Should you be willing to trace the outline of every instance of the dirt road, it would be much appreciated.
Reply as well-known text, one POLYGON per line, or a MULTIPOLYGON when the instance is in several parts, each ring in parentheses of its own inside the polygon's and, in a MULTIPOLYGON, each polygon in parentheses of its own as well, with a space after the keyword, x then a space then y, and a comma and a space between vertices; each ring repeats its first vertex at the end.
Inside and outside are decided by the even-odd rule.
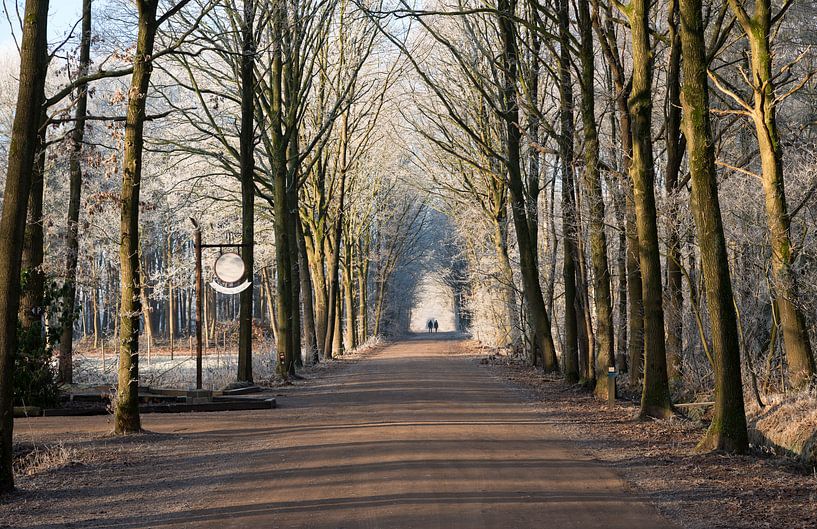
MULTIPOLYGON (((477 529, 482 528, 672 528, 605 466, 589 459, 558 435, 558 425, 533 410, 520 393, 496 378, 472 358, 456 353, 456 341, 416 339, 399 343, 307 385, 283 392, 276 411, 144 416, 144 427, 157 433, 125 440, 91 438, 76 445, 98 446, 99 454, 110 452, 114 455, 52 472, 24 485, 15 502, 1 504, 0 522, 18 528, 45 527, 188 528, 192 527, 477 529)), ((110 426, 101 418, 62 420, 43 418, 17 422, 16 430, 23 438, 42 439, 66 438, 65 431, 105 431, 110 426)))

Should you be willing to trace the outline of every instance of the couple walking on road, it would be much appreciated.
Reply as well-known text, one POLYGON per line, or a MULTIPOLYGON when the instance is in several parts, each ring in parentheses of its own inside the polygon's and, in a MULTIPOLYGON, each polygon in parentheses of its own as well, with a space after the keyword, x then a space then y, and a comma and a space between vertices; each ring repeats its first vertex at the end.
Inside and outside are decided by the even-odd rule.
POLYGON ((429 333, 434 332, 438 332, 438 323, 436 319, 429 319, 427 323, 427 328, 429 333))

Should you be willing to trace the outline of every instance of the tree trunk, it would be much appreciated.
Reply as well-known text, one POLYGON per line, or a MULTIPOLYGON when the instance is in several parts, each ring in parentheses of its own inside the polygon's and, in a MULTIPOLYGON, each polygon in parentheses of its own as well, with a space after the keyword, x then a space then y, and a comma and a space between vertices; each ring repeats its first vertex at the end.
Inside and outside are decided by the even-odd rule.
POLYGON ((319 238, 315 235, 312 240, 313 251, 308 253, 308 260, 310 267, 314 296, 315 327, 316 341, 318 352, 315 356, 316 361, 323 352, 325 348, 325 342, 327 327, 328 295, 326 285, 326 281, 325 266, 327 266, 324 243, 323 238, 319 238))
POLYGON ((590 253, 593 276, 593 300, 595 309, 599 363, 590 368, 599 368, 596 374, 597 394, 606 393, 607 367, 615 367, 614 332, 607 241, 605 230, 605 208, 602 190, 599 162, 599 141, 596 123, 594 97, 594 77, 595 71, 592 26, 590 16, 589 0, 578 0, 578 10, 581 39, 581 60, 582 120, 584 131, 585 176, 584 181, 588 204, 590 232, 590 253))
MULTIPOLYGON (((630 385, 635 388, 640 387, 643 370, 643 327, 642 286, 641 271, 639 267, 639 244, 636 226, 636 218, 632 185, 625 177, 619 179, 621 193, 617 196, 624 197, 623 204, 619 201, 620 210, 624 215, 624 237, 626 241, 626 276, 622 276, 620 288, 626 283, 627 293, 619 300, 627 303, 627 314, 620 312, 621 319, 626 319, 627 328, 625 336, 623 329, 619 338, 624 338, 627 343, 627 358, 629 358, 630 385)), ((597 0, 591 0, 593 5, 592 22, 609 68, 616 97, 616 106, 619 119, 618 134, 621 152, 621 173, 625 175, 630 173, 633 151, 632 122, 628 102, 633 83, 627 81, 613 21, 614 17, 610 3, 601 8, 597 0), (603 25, 599 15, 603 8, 606 14, 606 21, 603 25)))
POLYGON ((504 111, 502 116, 506 130, 506 159, 513 216, 520 256, 521 270, 529 316, 534 333, 532 344, 531 358, 535 363, 537 358, 542 359, 544 369, 549 372, 559 369, 551 332, 551 322, 546 310, 539 279, 536 241, 531 238, 527 216, 527 208, 520 164, 520 146, 519 113, 517 93, 518 52, 516 44, 516 34, 514 21, 516 0, 500 0, 498 4, 498 14, 503 51, 501 59, 503 75, 503 103, 504 111))
MULTIPOLYGON (((298 165, 300 156, 297 133, 289 137, 287 168, 288 166, 287 195, 287 209, 288 213, 287 226, 287 235, 289 239, 290 262, 292 267, 291 273, 292 321, 290 338, 292 343, 291 348, 295 367, 299 368, 303 367, 301 304, 301 280, 300 257, 297 228, 299 221, 298 165)), ((303 274, 309 273, 304 269, 303 274)))
POLYGON ((751 72, 754 96, 749 114, 755 126, 761 162, 763 187, 771 247, 771 265, 783 339, 789 370, 789 380, 794 388, 806 387, 812 381, 817 370, 804 314, 799 304, 799 291, 796 272, 792 266, 794 257, 790 235, 790 221, 784 188, 783 153, 776 122, 776 111, 777 99, 774 75, 772 71, 773 54, 771 49, 772 17, 770 0, 755 0, 753 16, 748 15, 740 3, 735 0, 728 1, 749 41, 751 72))
POLYGON ((21 326, 31 342, 42 346, 43 328, 42 329, 45 279, 42 267, 44 258, 44 235, 43 218, 44 182, 46 133, 45 126, 46 117, 43 111, 38 119, 37 153, 35 159, 28 205, 27 221, 24 238, 21 271, 23 275, 23 287, 20 300, 19 315, 21 326))
POLYGON ((123 161, 123 174, 120 203, 121 211, 119 256, 121 281, 120 308, 120 345, 117 394, 114 409, 115 433, 120 434, 139 432, 141 427, 138 405, 139 325, 141 283, 139 265, 139 195, 141 180, 143 137, 146 101, 152 67, 148 60, 153 55, 154 40, 157 27, 156 20, 157 1, 136 0, 139 17, 136 50, 133 61, 133 68, 126 121, 123 161))
POLYGON ((355 308, 353 261, 352 249, 354 245, 347 234, 345 246, 344 279, 344 300, 346 316, 345 337, 345 345, 347 350, 355 350, 358 346, 357 335, 356 331, 357 325, 357 320, 355 308))
POLYGON ((255 37, 254 30, 255 0, 244 0, 242 24, 241 93, 240 170, 242 205, 242 249, 241 253, 246 269, 246 278, 251 282, 250 287, 240 293, 238 365, 237 380, 241 382, 252 382, 253 378, 252 362, 253 342, 253 305, 255 288, 254 283, 254 209, 255 190, 254 179, 255 172, 254 149, 254 120, 255 72, 255 37))
MULTIPOLYGON (((175 311, 177 307, 176 290, 173 285, 173 279, 171 275, 168 276, 168 290, 166 320, 168 325, 167 332, 169 342, 171 361, 174 356, 176 330, 177 324, 175 311)), ((166 268, 169 273, 172 268, 174 245, 173 237, 170 233, 167 240, 166 268)))
POLYGON ((683 89, 684 133, 688 146, 688 154, 692 188, 691 205, 697 227, 711 328, 715 367, 715 405, 712 423, 697 448, 743 453, 749 449, 743 398, 738 330, 718 195, 714 145, 709 116, 708 82, 701 0, 680 0, 681 28, 681 42, 683 50, 683 89))
POLYGON ((339 275, 340 245, 342 233, 347 176, 348 134, 349 130, 348 111, 345 111, 341 118, 339 146, 339 159, 338 164, 340 172, 340 182, 339 203, 333 228, 333 233, 330 239, 331 248, 330 252, 328 301, 327 322, 327 331, 324 346, 324 356, 331 359, 334 346, 334 335, 336 331, 335 323, 339 320, 335 313, 341 310, 338 304, 339 294, 339 275))
POLYGON ((270 327, 273 333, 273 337, 277 345, 278 340, 277 317, 275 309, 275 296, 272 290, 272 280, 269 276, 269 268, 267 267, 262 268, 262 273, 264 288, 264 293, 266 297, 266 304, 268 312, 268 316, 270 323, 270 327))
POLYGON ((367 254, 368 252, 368 241, 365 246, 366 252, 364 254, 364 244, 362 240, 359 243, 357 267, 357 275, 359 295, 360 340, 365 343, 369 337, 369 316, 368 293, 369 262, 367 254))
POLYGON ((296 232, 299 254, 301 292, 303 307, 303 326, 304 346, 311 363, 316 363, 317 347, 316 334, 315 313, 313 303, 313 289, 304 236, 300 217, 296 215, 296 232))
POLYGON ((148 295, 146 282, 147 273, 144 261, 141 257, 141 237, 139 240, 140 256, 139 261, 140 285, 139 291, 140 301, 142 311, 143 329, 147 339, 148 353, 154 342, 154 330, 151 315, 152 309, 148 295))
POLYGON ((560 46, 559 71, 560 122, 559 141, 559 154, 561 174, 563 251, 564 315, 564 340, 562 356, 565 378, 570 383, 577 383, 581 377, 579 349, 579 325, 584 325, 578 318, 581 293, 578 288, 578 251, 577 236, 578 226, 576 212, 573 165, 574 148, 573 111, 573 97, 569 48, 571 39, 569 4, 568 0, 558 0, 558 15, 560 46))
POLYGON ((632 89, 628 103, 631 117, 633 145, 630 173, 633 189, 642 284, 642 294, 644 317, 644 381, 641 403, 641 417, 668 417, 672 412, 667 375, 662 294, 662 285, 654 190, 654 163, 651 132, 652 96, 652 51, 649 40, 649 0, 632 0, 627 10, 631 25, 633 69, 632 89))
POLYGON ((500 302, 502 307, 502 321, 498 322, 500 334, 505 339, 497 345, 504 346, 513 346, 519 343, 520 336, 516 314, 516 294, 514 286, 513 272, 507 246, 507 219, 504 212, 505 208, 503 203, 499 218, 493 219, 494 227, 494 245, 497 262, 497 273, 501 298, 500 302))
POLYGON ((628 314, 627 310, 628 304, 627 248, 626 215, 626 206, 620 182, 614 182, 613 196, 614 208, 618 229, 618 235, 616 265, 618 298, 617 305, 618 318, 617 323, 616 348, 616 366, 620 373, 625 373, 629 371, 628 360, 628 314))
POLYGON ((665 293, 666 305, 666 339, 668 370, 668 376, 671 383, 679 383, 681 375, 681 356, 683 345, 683 308, 682 271, 680 265, 680 244, 677 199, 679 174, 683 158, 684 138, 681 133, 680 69, 681 65, 681 44, 677 29, 677 0, 670 0, 668 16, 670 47, 668 70, 666 112, 667 116, 665 129, 666 148, 665 189, 669 206, 666 216, 667 238, 667 254, 666 259, 667 277, 665 293))
POLYGON ((334 329, 332 341, 332 357, 338 357, 344 354, 343 332, 342 327, 342 301, 341 290, 339 287, 336 291, 336 299, 335 304, 336 308, 335 313, 335 322, 333 328, 334 329))
POLYGON ((26 0, 23 31, 20 55, 20 70, 18 96, 9 148, 2 216, 0 223, 0 494, 13 491, 13 445, 12 440, 13 418, 13 373, 17 342, 18 311, 20 300, 20 270, 28 200, 32 182, 37 145, 38 128, 44 96, 44 88, 47 66, 47 34, 48 0, 26 0))

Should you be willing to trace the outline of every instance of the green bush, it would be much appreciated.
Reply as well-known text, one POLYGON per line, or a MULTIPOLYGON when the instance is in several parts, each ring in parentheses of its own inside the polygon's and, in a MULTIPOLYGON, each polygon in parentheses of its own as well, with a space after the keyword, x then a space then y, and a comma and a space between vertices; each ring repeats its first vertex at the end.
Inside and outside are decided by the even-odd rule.
MULTIPOLYGON (((58 287, 55 281, 46 281, 44 287, 44 295, 41 311, 45 315, 40 322, 35 323, 27 330, 18 321, 18 346, 14 361, 13 387, 15 405, 24 405, 42 407, 53 407, 59 403, 59 388, 57 382, 57 373, 52 358, 54 348, 60 339, 62 327, 67 320, 68 313, 64 310, 62 301, 64 288, 58 287), (53 324, 48 323, 49 318, 53 324)), ((22 287, 24 291, 29 285, 28 274, 24 272, 22 276, 22 287)))

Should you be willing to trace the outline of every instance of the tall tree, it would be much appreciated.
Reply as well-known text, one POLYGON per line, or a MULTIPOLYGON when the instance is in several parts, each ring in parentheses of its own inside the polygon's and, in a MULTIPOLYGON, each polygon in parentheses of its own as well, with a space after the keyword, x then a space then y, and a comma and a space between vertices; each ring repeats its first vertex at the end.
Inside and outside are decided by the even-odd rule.
POLYGON ((120 268, 120 334, 118 384, 114 409, 114 428, 117 435, 142 431, 138 405, 139 349, 139 320, 141 309, 141 299, 139 220, 140 192, 144 143, 144 127, 147 97, 150 80, 156 31, 158 26, 156 17, 158 0, 137 0, 138 21, 136 48, 133 60, 133 70, 128 98, 125 132, 120 203, 120 242, 119 246, 120 268))
POLYGON ((23 20, 23 32, 20 53, 20 70, 18 96, 9 148, 2 216, 0 220, 0 494, 13 490, 13 395, 12 380, 17 343, 18 310, 20 299, 20 270, 28 200, 33 177, 41 112, 44 101, 44 86, 47 70, 47 32, 48 0, 27 0, 23 20))
POLYGON ((564 340, 562 356, 565 378, 572 383, 578 382, 585 373, 580 369, 579 346, 580 335, 579 326, 584 324, 577 311, 581 303, 580 299, 583 294, 578 287, 579 283, 577 279, 579 274, 578 224, 574 180, 574 135, 573 112, 574 103, 571 73, 571 63, 570 50, 572 42, 572 36, 570 32, 570 2, 566 0, 558 0, 558 18, 560 51, 559 58, 559 155, 561 172, 563 250, 564 316, 564 340))
POLYGON ((677 199, 677 195, 680 190, 679 179, 684 149, 684 137, 681 132, 680 72, 681 66, 681 44, 678 29, 678 0, 669 0, 668 21, 670 46, 667 71, 665 110, 666 118, 665 127, 666 159, 664 181, 669 208, 666 214, 666 303, 666 340, 669 381, 676 383, 680 381, 681 371, 681 356, 683 345, 683 300, 679 226, 677 199))
POLYGON ((589 0, 577 0, 580 37, 581 73, 580 85, 582 96, 582 122, 584 130, 584 156, 585 160, 584 179, 589 211, 591 264, 593 273, 593 299, 596 315, 596 325, 598 337, 598 366, 590 366, 601 370, 596 374, 597 392, 606 391, 606 367, 615 367, 614 334, 607 241, 605 230, 605 206, 602 191, 599 156, 599 142, 595 111, 594 77, 595 67, 595 60, 589 0))
MULTIPOLYGON (((72 133, 69 160, 70 181, 66 241, 66 270, 64 298, 64 308, 66 313, 59 345, 59 378, 62 383, 71 383, 73 376, 73 335, 74 309, 76 302, 76 278, 79 253, 79 216, 81 200, 83 173, 82 164, 82 151, 84 139, 88 100, 88 87, 86 82, 77 86, 76 93, 75 125, 72 133)), ((88 74, 90 63, 92 8, 92 0, 83 0, 82 31, 80 45, 79 68, 77 75, 81 78, 88 74)))
POLYGON ((45 239, 45 232, 43 223, 45 183, 46 139, 47 119, 46 112, 42 108, 38 120, 37 150, 29 195, 27 221, 23 244, 23 250, 21 267, 23 279, 23 286, 18 313, 21 326, 31 344, 38 344, 35 348, 43 346, 44 331, 42 326, 45 280, 43 268, 45 239))
POLYGON ((709 115, 707 68, 701 0, 680 0, 680 36, 683 54, 683 128, 686 139, 692 188, 691 205, 697 228, 710 322, 715 365, 715 405, 713 419, 705 436, 699 444, 699 449, 711 449, 742 453, 749 449, 743 398, 738 330, 718 195, 714 145, 709 115))
POLYGON ((521 270, 528 313, 533 331, 532 348, 532 359, 541 358, 545 371, 554 371, 559 368, 552 337, 550 317, 547 313, 539 279, 536 241, 532 239, 528 223, 524 186, 521 173, 520 154, 521 133, 519 129, 518 80, 518 69, 519 65, 515 21, 516 0, 498 0, 497 11, 502 49, 501 53, 502 77, 502 109, 501 116, 506 127, 505 150, 505 158, 514 223, 521 262, 521 270))
MULTIPOLYGON (((748 116, 754 124, 760 155, 767 221, 770 235, 772 275, 783 336, 783 342, 788 362, 790 383, 796 388, 804 387, 812 380, 817 370, 803 310, 799 305, 799 291, 796 272, 793 267, 794 255, 790 233, 790 218, 785 193, 783 163, 783 150, 777 124, 776 111, 778 104, 786 97, 776 94, 776 75, 772 70, 774 57, 771 42, 773 29, 792 2, 786 2, 777 15, 772 15, 772 0, 755 0, 752 15, 748 13, 743 0, 727 0, 748 40, 749 47, 752 100, 747 102, 735 92, 728 89, 723 90, 737 101, 741 109, 738 111, 748 116)), ((791 65, 787 65, 779 71, 787 71, 791 65)))
POLYGON ((632 0, 627 6, 623 6, 631 27, 633 75, 631 91, 628 104, 632 128, 632 157, 630 169, 636 217, 640 267, 641 271, 644 329, 644 379, 641 403, 641 416, 646 417, 665 417, 671 414, 671 402, 667 376, 661 270, 657 225, 657 216, 654 192, 655 175, 651 124, 652 104, 653 52, 650 42, 649 9, 651 4, 649 0, 632 0))
POLYGON ((628 102, 632 87, 632 79, 627 78, 623 57, 624 53, 619 48, 619 41, 613 24, 614 16, 609 2, 600 7, 598 0, 592 0, 593 13, 592 18, 599 42, 611 74, 616 108, 618 116, 618 140, 620 153, 620 177, 616 179, 618 191, 615 196, 619 203, 620 214, 624 216, 624 236, 626 247, 624 263, 625 274, 627 310, 620 313, 620 319, 626 319, 627 354, 629 375, 631 386, 640 390, 643 371, 644 335, 644 325, 642 295, 642 282, 639 258, 639 248, 634 199, 632 185, 628 178, 632 161, 632 123, 628 102))
MULTIPOLYGON (((255 8, 255 0, 244 0, 241 24, 242 47, 241 66, 241 117, 240 140, 240 171, 242 206, 242 257, 250 279, 252 280, 254 264, 255 168, 254 158, 255 140, 254 102, 255 96, 255 67, 256 39, 254 30, 255 8)), ((238 367, 237 380, 241 382, 253 382, 252 361, 252 335, 254 287, 252 285, 240 294, 238 367)))

